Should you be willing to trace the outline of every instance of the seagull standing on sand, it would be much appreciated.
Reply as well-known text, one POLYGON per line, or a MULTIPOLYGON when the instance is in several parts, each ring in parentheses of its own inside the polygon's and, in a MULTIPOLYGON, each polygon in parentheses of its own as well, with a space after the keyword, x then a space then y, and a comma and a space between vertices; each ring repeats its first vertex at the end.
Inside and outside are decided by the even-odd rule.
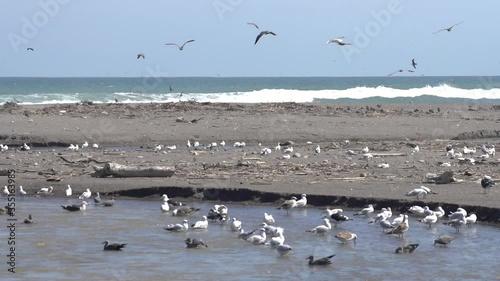
POLYGON ((276 36, 276 34, 274 32, 270 31, 263 31, 261 32, 260 32, 258 36, 256 38, 254 45, 256 45, 260 38, 264 35, 271 35, 276 36))
POLYGON ((320 154, 321 150, 320 145, 317 145, 316 149, 315 147, 315 152, 318 154, 320 154))
POLYGON ((189 40, 185 42, 181 45, 180 46, 175 43, 167 43, 164 45, 172 45, 178 47, 178 48, 181 52, 183 50, 185 45, 187 44, 195 41, 196 40, 192 39, 190 40, 189 40))
POLYGON ((81 196, 79 196, 79 199, 82 200, 88 200, 86 199, 90 198, 91 194, 92 194, 90 190, 87 187, 86 191, 83 192, 81 196))
POLYGON ((7 186, 4 186, 3 193, 4 196, 9 196, 10 194, 10 193, 7 186))
POLYGON ((20 193, 21 197, 23 197, 27 194, 26 190, 25 192, 23 188, 20 184, 19 189, 19 195, 20 193))
POLYGON ((72 196, 72 190, 69 184, 67 188, 65 191, 66 196, 68 197, 72 196))
POLYGON ((336 37, 338 38, 328 40, 326 43, 326 44, 330 44, 331 43, 339 45, 339 46, 352 45, 351 43, 344 42, 344 37, 336 37))
POLYGON ((481 186, 482 186, 484 190, 484 194, 486 194, 488 190, 489 190, 491 186, 495 185, 495 184, 490 176, 485 175, 481 181, 481 186))
POLYGON ((406 196, 416 196, 417 200, 419 200, 419 197, 425 198, 427 194, 427 191, 424 189, 420 188, 416 188, 410 191, 411 192, 406 193, 406 196))
POLYGON ((54 187, 50 186, 47 188, 41 188, 37 193, 37 195, 48 195, 52 193, 53 192, 53 188, 54 187))
POLYGON ((442 31, 444 31, 451 32, 454 27, 459 25, 463 23, 465 21, 462 21, 447 28, 441 29, 433 33, 434 34, 436 34, 442 31))

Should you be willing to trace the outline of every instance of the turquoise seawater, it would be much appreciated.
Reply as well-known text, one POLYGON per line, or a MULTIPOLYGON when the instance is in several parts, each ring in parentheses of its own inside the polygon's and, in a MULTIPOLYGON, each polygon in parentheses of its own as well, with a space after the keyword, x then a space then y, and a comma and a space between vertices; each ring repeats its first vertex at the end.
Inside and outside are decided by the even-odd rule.
POLYGON ((229 102, 250 103, 273 102, 358 102, 397 103, 415 102, 420 103, 500 103, 500 76, 476 77, 423 77, 220 77, 151 77, 129 78, 50 78, 6 77, 0 78, 0 102, 17 101, 27 104, 70 103, 86 100, 97 102, 118 102, 130 103, 153 102, 176 102, 182 100, 195 100, 201 102, 229 102))

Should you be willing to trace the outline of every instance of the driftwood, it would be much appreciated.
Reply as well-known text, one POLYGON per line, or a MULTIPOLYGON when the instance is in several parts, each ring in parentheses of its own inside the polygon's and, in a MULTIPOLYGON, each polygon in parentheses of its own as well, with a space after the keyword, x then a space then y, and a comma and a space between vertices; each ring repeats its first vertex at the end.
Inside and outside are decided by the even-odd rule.
POLYGON ((175 168, 168 166, 150 166, 146 167, 138 166, 129 166, 123 165, 113 162, 108 162, 102 167, 98 167, 94 166, 95 172, 90 176, 99 178, 106 177, 115 177, 119 178, 126 177, 171 177, 175 172, 175 168))
POLYGON ((91 157, 79 158, 80 159, 70 160, 68 159, 64 156, 60 156, 60 158, 64 161, 68 163, 74 164, 75 163, 81 163, 79 162, 88 163, 92 162, 99 163, 106 163, 109 161, 105 161, 97 160, 91 157))
POLYGON ((452 171, 446 171, 439 175, 431 174, 429 174, 425 177, 427 177, 427 183, 444 184, 455 182, 456 182, 460 181, 454 178, 454 172, 452 171))

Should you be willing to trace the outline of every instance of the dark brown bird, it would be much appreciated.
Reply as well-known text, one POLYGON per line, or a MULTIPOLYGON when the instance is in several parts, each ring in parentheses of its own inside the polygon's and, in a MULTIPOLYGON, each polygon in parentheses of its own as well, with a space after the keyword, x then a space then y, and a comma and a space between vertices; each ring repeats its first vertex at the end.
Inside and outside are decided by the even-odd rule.
POLYGON ((412 59, 412 65, 415 70, 416 68, 417 62, 416 64, 415 59, 412 59))
POLYGON ((24 223, 29 224, 33 223, 34 222, 32 218, 32 216, 33 215, 29 214, 28 219, 27 217, 24 221, 24 223))
POLYGON ((119 244, 117 243, 109 244, 109 241, 107 240, 101 243, 105 245, 104 246, 103 250, 106 251, 120 251, 128 244, 119 244))
POLYGON ((419 245, 420 244, 410 244, 402 247, 398 247, 395 251, 396 254, 408 253, 412 253, 419 245))
POLYGON ((208 247, 208 245, 204 243, 201 239, 197 239, 187 238, 185 241, 187 249, 188 248, 197 248, 201 246, 208 247))
POLYGON ((183 44, 180 46, 178 44, 172 43, 167 43, 164 45, 170 45, 177 46, 179 49, 180 50, 182 51, 183 50, 185 45, 188 43, 194 42, 196 40, 189 40, 187 41, 183 44))
POLYGON ((332 263, 330 259, 334 257, 335 255, 335 254, 323 258, 317 259, 315 260, 313 255, 312 257, 312 255, 307 258, 309 261, 308 265, 309 264, 311 266, 319 265, 323 266, 328 265, 332 263))
POLYGON ((259 33, 259 34, 256 38, 254 45, 257 44, 257 43, 262 36, 265 35, 270 35, 268 34, 276 36, 276 34, 274 32, 270 31, 263 31, 259 33))
POLYGON ((462 21, 447 28, 441 29, 433 33, 434 34, 436 34, 442 31, 444 31, 451 32, 454 27, 459 25, 463 23, 465 21, 462 21))
POLYGON ((145 59, 145 55, 141 53, 139 54, 137 54, 137 59, 141 58, 144 59, 145 59))

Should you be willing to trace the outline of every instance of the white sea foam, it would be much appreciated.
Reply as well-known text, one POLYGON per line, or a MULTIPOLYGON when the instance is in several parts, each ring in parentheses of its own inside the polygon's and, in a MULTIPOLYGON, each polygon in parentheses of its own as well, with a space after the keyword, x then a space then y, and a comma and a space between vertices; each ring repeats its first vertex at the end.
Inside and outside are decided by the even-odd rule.
MULTIPOLYGON (((114 103, 116 97, 120 103, 150 103, 177 102, 181 101, 194 100, 200 102, 227 103, 249 103, 292 102, 303 103, 312 102, 319 99, 324 100, 353 99, 358 100, 370 98, 412 98, 424 96, 446 98, 471 99, 469 100, 487 99, 500 100, 500 88, 486 89, 466 89, 456 88, 445 84, 438 86, 428 86, 420 88, 402 89, 396 89, 384 86, 372 87, 358 87, 341 90, 301 90, 279 89, 266 89, 244 92, 208 93, 184 93, 182 96, 178 93, 145 93, 123 92, 96 94, 74 94, 49 93, 41 95, 35 94, 24 96, 15 96, 24 104, 43 104, 66 103, 73 103, 83 100, 91 100, 97 103, 114 103)), ((12 97, 5 97, 0 97, 0 103, 12 100, 12 97)))

